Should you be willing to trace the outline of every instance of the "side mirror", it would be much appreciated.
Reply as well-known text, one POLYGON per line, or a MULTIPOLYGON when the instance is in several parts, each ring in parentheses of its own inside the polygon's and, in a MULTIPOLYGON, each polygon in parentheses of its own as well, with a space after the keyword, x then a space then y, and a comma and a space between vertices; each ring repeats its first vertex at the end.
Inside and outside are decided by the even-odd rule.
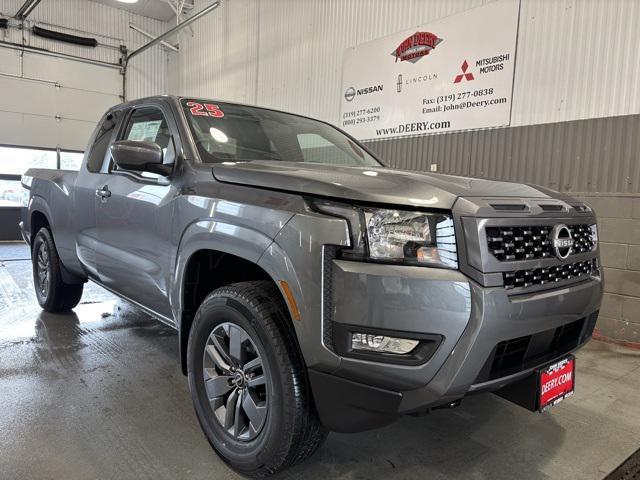
POLYGON ((170 174, 172 170, 172 165, 167 165, 163 164, 163 153, 162 149, 158 144, 148 141, 141 141, 122 140, 113 143, 110 148, 111 154, 117 166, 122 169, 126 170, 150 172, 166 176, 170 174))

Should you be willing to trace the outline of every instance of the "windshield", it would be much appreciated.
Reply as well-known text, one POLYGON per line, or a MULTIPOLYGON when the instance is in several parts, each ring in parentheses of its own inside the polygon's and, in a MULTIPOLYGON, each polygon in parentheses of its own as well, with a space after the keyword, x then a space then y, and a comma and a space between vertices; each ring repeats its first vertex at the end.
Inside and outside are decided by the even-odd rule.
POLYGON ((379 162, 348 137, 330 125, 299 116, 253 107, 203 100, 192 100, 182 99, 182 105, 195 141, 202 163, 239 162, 261 160, 269 160, 327 164, 343 166, 382 166, 379 162))

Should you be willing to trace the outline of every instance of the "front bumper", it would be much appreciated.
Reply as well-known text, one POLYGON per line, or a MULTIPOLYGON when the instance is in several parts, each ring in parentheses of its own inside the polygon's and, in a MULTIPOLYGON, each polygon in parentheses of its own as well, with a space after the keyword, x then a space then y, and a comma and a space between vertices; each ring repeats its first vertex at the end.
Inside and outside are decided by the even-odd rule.
POLYGON ((359 431, 384 425, 401 415, 448 404, 471 392, 498 389, 527 375, 534 369, 579 348, 590 339, 602 296, 602 281, 596 276, 569 286, 524 295, 511 295, 502 287, 485 288, 481 286, 460 272, 420 267, 403 267, 333 260, 331 280, 325 298, 331 301, 328 317, 324 319, 324 341, 331 349, 332 325, 348 325, 351 329, 360 327, 441 336, 442 340, 434 354, 425 362, 418 365, 399 365, 342 356, 338 367, 332 372, 310 369, 310 378, 318 411, 324 424, 334 431, 359 431), (499 343, 530 337, 523 361, 504 369, 494 367, 499 343), (569 331, 561 342, 556 339, 564 331, 569 331))

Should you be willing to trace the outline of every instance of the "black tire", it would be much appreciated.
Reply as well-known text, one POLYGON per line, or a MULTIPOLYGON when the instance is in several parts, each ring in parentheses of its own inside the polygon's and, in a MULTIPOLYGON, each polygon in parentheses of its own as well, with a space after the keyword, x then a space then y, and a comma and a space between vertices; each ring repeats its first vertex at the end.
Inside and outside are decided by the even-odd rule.
MULTIPOLYGON (((210 444, 223 460, 239 473, 256 478, 269 476, 305 459, 315 452, 329 434, 321 424, 314 406, 303 360, 289 321, 288 311, 276 286, 266 281, 238 283, 215 290, 202 303, 197 312, 189 335, 187 361, 189 385, 198 419, 210 444), (220 332, 224 335, 224 329, 238 331, 248 334, 248 339, 243 340, 243 347, 253 348, 266 378, 264 404, 268 407, 260 430, 256 433, 248 420, 246 432, 253 433, 255 438, 240 440, 238 436, 239 426, 230 433, 223 424, 228 418, 219 419, 221 406, 228 406, 232 393, 218 397, 212 407, 205 383, 205 374, 211 379, 204 366, 208 360, 204 350, 213 347, 213 336, 220 332)), ((234 386, 241 382, 231 376, 215 374, 220 368, 211 369, 209 363, 208 372, 213 371, 217 381, 223 376, 234 386)), ((244 389, 236 386, 228 387, 240 392, 234 401, 250 389, 251 374, 248 375, 244 389)), ((231 333, 229 333, 226 359, 233 362, 231 333)), ((218 336, 218 347, 226 341, 218 336)), ((240 398, 236 404, 245 405, 240 398)), ((235 407, 236 417, 240 410, 235 407)), ((235 371, 244 370, 244 365, 235 371)))
POLYGON ((62 280, 61 265, 53 239, 48 228, 42 227, 35 236, 32 247, 32 261, 34 286, 38 302, 45 311, 53 313, 71 310, 79 303, 83 290, 83 284, 67 284, 62 280), (47 280, 45 286, 43 279, 47 280))

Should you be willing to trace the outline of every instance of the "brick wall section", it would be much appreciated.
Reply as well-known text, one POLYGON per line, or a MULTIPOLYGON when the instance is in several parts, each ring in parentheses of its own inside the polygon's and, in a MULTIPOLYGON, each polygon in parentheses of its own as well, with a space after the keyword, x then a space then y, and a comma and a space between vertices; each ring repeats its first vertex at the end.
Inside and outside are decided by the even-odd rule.
POLYGON ((572 194, 592 207, 598 216, 600 252, 604 273, 604 296, 597 327, 599 334, 609 339, 632 343, 640 347, 640 194, 611 194, 580 193, 572 194))

